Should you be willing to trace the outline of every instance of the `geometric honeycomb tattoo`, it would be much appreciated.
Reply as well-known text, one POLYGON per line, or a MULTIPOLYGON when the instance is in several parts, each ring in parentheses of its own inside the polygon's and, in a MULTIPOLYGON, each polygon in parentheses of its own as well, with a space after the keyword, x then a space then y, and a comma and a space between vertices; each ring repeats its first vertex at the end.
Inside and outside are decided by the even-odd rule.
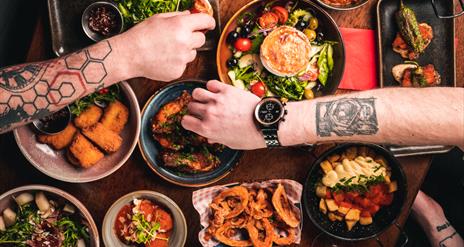
POLYGON ((110 43, 107 40, 96 45, 96 48, 84 49, 75 53, 47 62, 34 63, 23 65, 12 66, 0 70, 0 133, 9 128, 16 123, 28 121, 34 118, 41 118, 87 94, 90 89, 99 89, 105 86, 103 81, 107 75, 107 71, 105 67, 105 59, 111 54, 112 50, 110 43))

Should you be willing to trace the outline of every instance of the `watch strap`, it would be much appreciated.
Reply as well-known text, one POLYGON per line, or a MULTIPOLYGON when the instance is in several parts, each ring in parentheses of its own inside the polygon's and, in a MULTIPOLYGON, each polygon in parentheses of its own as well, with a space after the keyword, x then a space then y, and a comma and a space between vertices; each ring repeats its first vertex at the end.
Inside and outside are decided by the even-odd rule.
POLYGON ((277 133, 278 129, 274 128, 262 128, 261 131, 263 135, 265 143, 268 148, 276 147, 280 147, 281 145, 278 139, 278 135, 277 133))

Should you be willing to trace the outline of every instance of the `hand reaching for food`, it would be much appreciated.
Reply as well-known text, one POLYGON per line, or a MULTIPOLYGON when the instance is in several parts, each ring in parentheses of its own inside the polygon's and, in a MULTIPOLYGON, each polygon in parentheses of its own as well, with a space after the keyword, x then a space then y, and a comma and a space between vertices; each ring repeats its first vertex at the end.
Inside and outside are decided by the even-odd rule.
POLYGON ((121 36, 122 41, 121 44, 126 44, 127 53, 131 58, 132 67, 138 69, 137 76, 146 77, 154 80, 169 81, 179 78, 183 73, 188 63, 193 61, 197 54, 196 49, 204 45, 206 39, 203 30, 212 30, 215 26, 215 22, 214 18, 207 14, 200 13, 192 14, 188 11, 178 12, 159 14, 153 16, 141 23, 135 26, 121 36))
POLYGON ((212 143, 218 142, 234 149, 251 149, 264 148, 265 145, 262 137, 255 126, 253 118, 253 114, 255 107, 260 100, 260 98, 251 93, 217 81, 209 81, 207 84, 207 90, 199 88, 195 89, 192 94, 193 100, 188 106, 189 112, 182 120, 182 126, 186 129, 197 133, 207 138, 212 143))

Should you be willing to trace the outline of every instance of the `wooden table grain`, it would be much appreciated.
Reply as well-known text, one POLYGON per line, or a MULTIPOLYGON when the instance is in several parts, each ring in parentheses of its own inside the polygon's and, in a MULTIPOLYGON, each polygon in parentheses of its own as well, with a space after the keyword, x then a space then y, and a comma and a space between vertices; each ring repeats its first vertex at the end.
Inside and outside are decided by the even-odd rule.
MULTIPOLYGON (((106 211, 114 201, 127 193, 138 190, 151 190, 163 193, 172 198, 181 208, 186 216, 188 227, 188 238, 186 246, 200 246, 198 239, 198 233, 200 229, 199 217, 192 205, 191 194, 195 189, 176 186, 165 181, 151 171, 145 163, 137 148, 123 167, 110 176, 95 182, 80 184, 71 184, 55 180, 44 175, 37 170, 24 158, 16 145, 12 133, 0 135, 0 193, 22 185, 33 184, 45 184, 60 188, 72 194, 84 203, 92 214, 96 223, 100 229, 106 211)), ((314 160, 314 155, 300 148, 284 148, 271 151, 265 150, 247 151, 241 159, 238 165, 230 175, 216 184, 223 184, 233 182, 264 180, 278 178, 284 178, 293 179, 302 183, 314 160)), ((429 168, 431 156, 418 156, 399 159, 407 177, 408 190, 406 203, 399 219, 401 226, 409 215, 410 207, 418 191, 429 168)), ((52 57, 50 37, 45 0, 39 16, 27 61, 38 61, 52 57)), ((345 12, 329 11, 339 26, 357 28, 375 28, 375 9, 377 2, 372 0, 368 4, 356 10, 345 12)), ((189 65, 182 78, 216 79, 215 51, 201 52, 197 59, 189 65)), ((148 98, 157 90, 166 84, 139 78, 129 80, 142 108, 148 98)), ((463 87, 464 77, 464 18, 458 18, 456 28, 457 36, 460 41, 457 51, 458 64, 457 71, 458 85, 463 87)), ((220 0, 221 11, 220 16, 223 24, 248 0, 220 0)), ((303 236, 300 246, 310 246, 314 238, 319 232, 305 214, 304 221, 303 236)), ((379 237, 385 246, 394 246, 400 235, 398 229, 390 227, 379 237)), ((378 246, 374 240, 368 240, 356 244, 356 246, 378 246)))

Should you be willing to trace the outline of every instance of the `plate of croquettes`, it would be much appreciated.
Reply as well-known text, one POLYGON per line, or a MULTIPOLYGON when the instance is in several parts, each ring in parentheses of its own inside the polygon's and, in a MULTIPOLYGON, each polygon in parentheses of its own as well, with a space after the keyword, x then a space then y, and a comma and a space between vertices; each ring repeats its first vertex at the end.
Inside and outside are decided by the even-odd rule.
POLYGON ((14 135, 19 148, 28 161, 39 170, 50 177, 63 181, 75 183, 81 183, 93 181, 106 177, 120 168, 128 159, 136 146, 140 130, 140 110, 136 96, 128 83, 124 81, 116 85, 101 89, 69 105, 71 120, 61 133, 49 134, 41 132, 32 125, 24 126, 15 130, 14 135))

